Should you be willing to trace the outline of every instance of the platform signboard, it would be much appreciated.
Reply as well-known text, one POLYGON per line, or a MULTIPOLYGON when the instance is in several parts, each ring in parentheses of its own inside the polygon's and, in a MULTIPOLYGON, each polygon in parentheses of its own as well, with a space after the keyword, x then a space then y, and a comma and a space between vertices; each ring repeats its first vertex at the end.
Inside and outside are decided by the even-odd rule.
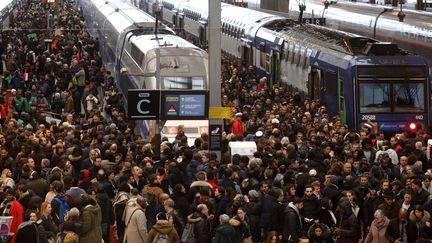
POLYGON ((160 104, 161 92, 157 90, 128 90, 128 111, 129 119, 138 120, 158 120, 160 116, 160 104))

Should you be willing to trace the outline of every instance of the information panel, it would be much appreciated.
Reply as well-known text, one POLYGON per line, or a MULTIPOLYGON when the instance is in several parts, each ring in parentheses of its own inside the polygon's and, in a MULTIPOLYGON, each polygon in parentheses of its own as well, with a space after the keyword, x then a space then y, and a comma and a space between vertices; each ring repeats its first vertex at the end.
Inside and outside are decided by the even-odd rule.
POLYGON ((203 91, 162 91, 162 95, 161 99, 162 103, 161 118, 163 120, 168 120, 201 119, 208 119, 209 101, 209 95, 208 91, 203 91))

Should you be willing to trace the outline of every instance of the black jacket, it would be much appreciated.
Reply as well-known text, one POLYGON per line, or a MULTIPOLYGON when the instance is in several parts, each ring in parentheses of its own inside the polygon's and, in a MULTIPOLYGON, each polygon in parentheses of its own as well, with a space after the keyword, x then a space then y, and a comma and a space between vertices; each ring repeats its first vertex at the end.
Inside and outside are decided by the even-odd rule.
POLYGON ((353 213, 352 210, 351 204, 346 200, 342 200, 339 204, 343 211, 339 216, 338 222, 338 226, 336 226, 340 229, 340 233, 337 239, 337 243, 347 243, 358 242, 360 238, 360 226, 356 217, 353 213))
MULTIPOLYGON (((328 209, 324 208, 321 208, 318 212, 317 218, 319 222, 326 225, 331 229, 335 228, 336 226, 336 224, 333 219, 328 209)), ((336 217, 336 214, 333 215, 336 217)))
POLYGON ((426 190, 422 189, 421 189, 420 193, 415 193, 413 194, 411 204, 413 205, 417 205, 417 204, 421 205, 425 204, 428 200, 429 196, 429 194, 426 190))
POLYGON ((315 219, 317 213, 319 209, 319 202, 316 196, 314 195, 310 196, 312 197, 308 197, 304 196, 302 202, 303 200, 303 208, 301 209, 301 213, 305 218, 314 219, 315 219))
MULTIPOLYGON (((229 223, 226 223, 219 225, 218 228, 217 227, 216 232, 214 239, 213 238, 212 243, 234 243, 238 242, 235 239, 235 230, 233 226, 232 227, 229 223)), ((200 242, 202 241, 198 241, 196 242, 200 242)))
POLYGON ((196 242, 205 243, 209 243, 210 241, 210 224, 206 216, 199 212, 194 212, 194 213, 188 216, 188 222, 194 224, 194 233, 196 241, 196 242))
MULTIPOLYGON (((400 222, 398 218, 396 218, 391 220, 390 221, 385 234, 385 235, 388 241, 392 243, 397 239, 401 238, 399 224, 400 222)), ((408 219, 405 227, 407 236, 408 243, 414 243, 416 242, 417 234, 417 230, 416 225, 409 220, 408 219)))
POLYGON ((304 231, 303 228, 300 214, 296 212, 296 210, 292 207, 294 207, 293 203, 289 203, 286 207, 284 211, 284 219, 283 232, 282 237, 283 235, 283 240, 285 241, 289 240, 293 242, 298 242, 298 240, 302 235, 304 231))

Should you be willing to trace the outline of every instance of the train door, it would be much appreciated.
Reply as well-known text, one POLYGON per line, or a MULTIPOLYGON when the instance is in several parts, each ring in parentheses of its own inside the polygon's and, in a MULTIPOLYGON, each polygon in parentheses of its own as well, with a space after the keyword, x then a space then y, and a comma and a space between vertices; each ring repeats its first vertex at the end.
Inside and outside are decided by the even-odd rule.
POLYGON ((270 69, 271 81, 271 85, 276 84, 274 83, 279 83, 280 71, 280 53, 276 51, 272 50, 271 53, 271 65, 270 69))
POLYGON ((247 66, 252 65, 252 60, 251 56, 252 58, 251 48, 247 45, 242 45, 242 49, 241 47, 242 53, 241 52, 242 57, 242 61, 243 60, 245 61, 245 65, 247 66))
POLYGON ((184 30, 184 16, 182 13, 180 16, 179 14, 179 18, 178 21, 179 19, 179 24, 178 28, 182 31, 184 30))
POLYGON ((207 33, 206 29, 206 25, 202 24, 200 24, 199 31, 199 43, 202 45, 206 45, 207 41, 206 43, 207 38, 206 35, 207 37, 206 31, 207 33))
POLYGON ((321 70, 315 67, 313 67, 312 66, 311 71, 309 74, 309 96, 313 99, 315 100, 320 99, 321 89, 321 70))
POLYGON ((325 72, 325 93, 320 95, 322 95, 325 97, 325 105, 330 115, 334 116, 339 114, 339 110, 338 79, 338 75, 335 71, 329 70, 325 72))

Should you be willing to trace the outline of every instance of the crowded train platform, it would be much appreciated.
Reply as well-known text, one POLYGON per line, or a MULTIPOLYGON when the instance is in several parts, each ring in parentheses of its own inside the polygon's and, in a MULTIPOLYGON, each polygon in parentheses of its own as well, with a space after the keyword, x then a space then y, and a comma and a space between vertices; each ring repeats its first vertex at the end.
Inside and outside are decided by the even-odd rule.
POLYGON ((327 109, 319 100, 310 98, 280 83, 269 84, 266 78, 258 76, 252 67, 239 65, 230 55, 222 55, 222 106, 233 108, 232 120, 225 120, 221 157, 209 150, 209 135, 204 133, 190 146, 183 126, 179 124, 174 142, 163 137, 159 155, 152 140, 137 133, 136 124, 128 119, 122 97, 112 73, 106 69, 99 52, 99 40, 89 34, 80 8, 75 2, 66 0, 54 8, 45 2, 27 0, 19 4, 7 28, 0 33, 0 91, 0 172, 0 242, 25 243, 118 243, 186 242, 205 243, 279 243, 379 242, 402 243, 429 242, 432 238, 431 214, 432 166, 428 144, 431 132, 425 128, 412 131, 398 131, 391 135, 380 132, 374 122, 366 122, 358 132, 347 127, 339 116, 329 116, 327 109), (229 142, 236 141, 256 142, 256 152, 249 157, 230 153, 229 142))

